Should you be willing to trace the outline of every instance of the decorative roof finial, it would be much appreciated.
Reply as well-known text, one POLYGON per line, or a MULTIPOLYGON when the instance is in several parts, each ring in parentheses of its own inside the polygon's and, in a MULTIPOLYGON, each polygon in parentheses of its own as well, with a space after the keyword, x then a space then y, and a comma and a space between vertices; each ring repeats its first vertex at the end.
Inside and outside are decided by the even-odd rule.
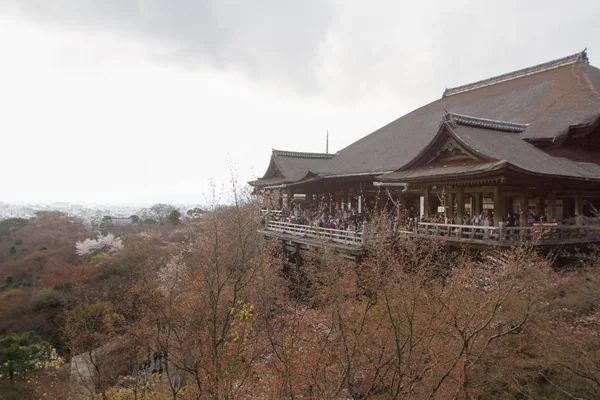
POLYGON ((456 126, 456 122, 454 121, 453 114, 448 111, 448 110, 444 108, 444 114, 443 121, 441 122, 445 123, 444 122, 449 124, 454 127, 456 126))

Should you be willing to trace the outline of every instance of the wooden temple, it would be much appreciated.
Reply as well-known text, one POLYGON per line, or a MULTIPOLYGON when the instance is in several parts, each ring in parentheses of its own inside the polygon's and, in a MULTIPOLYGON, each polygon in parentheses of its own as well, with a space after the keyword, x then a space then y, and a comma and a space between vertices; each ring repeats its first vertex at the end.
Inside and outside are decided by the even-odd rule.
MULTIPOLYGON (((596 211, 600 209, 600 70, 590 65, 584 52, 466 85, 445 90, 441 98, 405 115, 334 154, 273 150, 268 168, 263 177, 249 183, 265 200, 265 208, 272 214, 287 214, 294 208, 336 210, 352 210, 362 215, 393 208, 411 219, 411 226, 400 230, 427 237, 442 236, 459 243, 511 245, 518 241, 535 239, 542 244, 588 243, 600 241, 596 211)), ((329 240, 343 246, 365 246, 358 231, 348 239, 348 233, 316 232, 314 226, 302 226, 271 217, 264 230, 265 234, 276 237, 319 241, 326 234, 340 236, 329 240)))

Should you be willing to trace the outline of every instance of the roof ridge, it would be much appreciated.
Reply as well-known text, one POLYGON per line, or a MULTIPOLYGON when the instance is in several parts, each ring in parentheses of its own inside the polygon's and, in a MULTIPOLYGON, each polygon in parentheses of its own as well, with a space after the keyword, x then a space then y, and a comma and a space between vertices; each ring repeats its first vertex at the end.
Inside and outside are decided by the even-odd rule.
POLYGON ((470 116, 450 112, 445 109, 444 121, 449 123, 452 125, 462 125, 502 131, 521 133, 530 125, 528 124, 524 124, 490 119, 470 116))
POLYGON ((325 159, 329 159, 333 158, 336 154, 326 153, 299 152, 294 151, 280 150, 272 149, 273 155, 278 156, 282 156, 302 158, 325 159))
POLYGON ((538 73, 568 65, 580 62, 589 64, 589 60, 586 52, 587 48, 581 52, 568 56, 540 64, 489 78, 472 83, 452 88, 446 88, 442 96, 445 97, 499 83, 538 73))

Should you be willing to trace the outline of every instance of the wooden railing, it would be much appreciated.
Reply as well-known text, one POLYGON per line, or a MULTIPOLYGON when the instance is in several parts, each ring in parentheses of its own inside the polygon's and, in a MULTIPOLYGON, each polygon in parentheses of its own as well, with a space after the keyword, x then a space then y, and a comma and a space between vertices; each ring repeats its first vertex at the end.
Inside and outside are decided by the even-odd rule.
POLYGON ((515 242, 524 241, 538 241, 542 244, 551 244, 590 243, 600 241, 600 231, 599 227, 591 226, 533 226, 531 227, 505 228, 504 238, 507 240, 515 242))
POLYGON ((417 228, 417 234, 424 236, 441 236, 450 238, 486 241, 499 241, 499 228, 495 227, 476 226, 430 223, 418 223, 417 228))
POLYGON ((275 210, 261 209, 261 215, 266 216, 266 215, 270 215, 275 218, 279 218, 282 214, 282 210, 275 210))
POLYGON ((600 228, 593 226, 572 226, 546 225, 527 227, 494 227, 463 225, 428 223, 418 223, 417 228, 418 235, 433 237, 434 236, 446 237, 450 240, 462 242, 494 242, 507 245, 523 242, 531 242, 537 244, 546 245, 600 242, 600 228))
POLYGON ((316 227, 306 225, 292 224, 287 222, 273 221, 268 220, 265 224, 265 230, 270 231, 293 235, 295 236, 319 240, 325 242, 331 242, 351 246, 356 246, 361 247, 363 244, 362 233, 358 232, 316 227))
MULTIPOLYGON (((396 232, 402 235, 411 235, 416 234, 422 237, 443 237, 450 241, 459 243, 488 244, 507 246, 525 242, 537 245, 554 245, 569 244, 600 243, 600 227, 590 226, 564 226, 550 225, 527 227, 494 227, 429 223, 418 223, 414 232, 410 231, 402 231, 396 232)), ((265 230, 294 236, 301 238, 356 247, 366 247, 366 238, 362 232, 357 232, 317 227, 270 220, 265 220, 265 230)), ((381 241, 381 236, 372 232, 369 236, 371 243, 381 241)))

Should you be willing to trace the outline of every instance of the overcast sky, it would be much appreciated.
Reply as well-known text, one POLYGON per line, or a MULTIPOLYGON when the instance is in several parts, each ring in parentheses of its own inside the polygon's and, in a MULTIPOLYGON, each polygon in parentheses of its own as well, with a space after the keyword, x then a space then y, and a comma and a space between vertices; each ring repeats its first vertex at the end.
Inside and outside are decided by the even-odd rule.
POLYGON ((212 178, 219 186, 228 182, 229 166, 233 163, 242 183, 264 174, 272 149, 324 152, 326 130, 330 131, 330 151, 335 152, 415 108, 441 97, 444 89, 575 53, 587 47, 591 63, 600 66, 600 1, 515 0, 498 2, 468 1, 428 1, 271 0, 0 0, 0 201, 136 202, 203 203, 212 178))

